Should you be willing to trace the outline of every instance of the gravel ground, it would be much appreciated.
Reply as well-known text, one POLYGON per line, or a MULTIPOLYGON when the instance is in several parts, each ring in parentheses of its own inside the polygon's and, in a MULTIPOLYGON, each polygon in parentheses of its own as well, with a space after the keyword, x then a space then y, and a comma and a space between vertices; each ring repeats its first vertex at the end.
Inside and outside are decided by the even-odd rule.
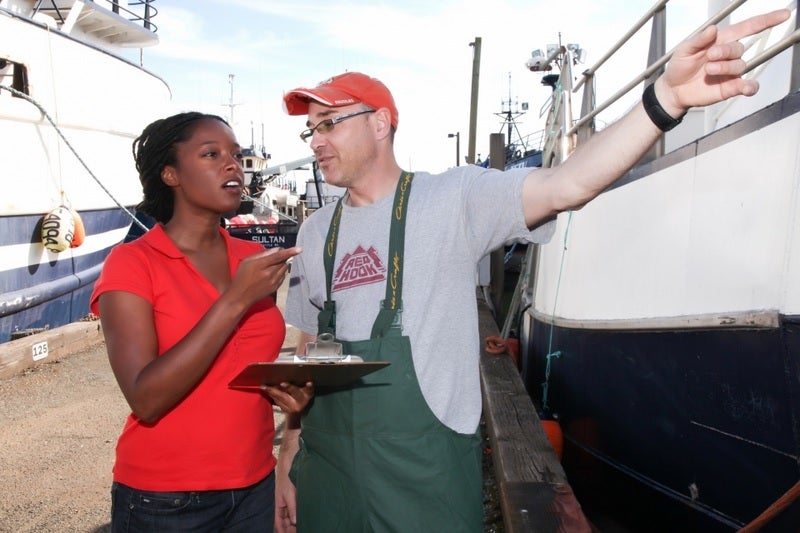
MULTIPOLYGON (((109 532, 110 503, 109 492, 116 440, 129 411, 108 365, 104 344, 53 363, 38 366, 22 374, 0 382, 0 502, 0 532, 109 532)), ((280 411, 276 409, 276 423, 282 422, 280 411)))
MULTIPOLYGON (((8 379, 0 380, 0 533, 44 532, 110 532, 110 490, 115 444, 129 410, 109 367, 104 343, 91 349, 64 357, 56 361, 36 366, 8 379)), ((296 329, 290 328, 284 346, 291 352, 297 337, 296 329)), ((277 440, 280 436, 283 419, 280 411, 276 409, 277 440)), ((283 304, 284 290, 279 293, 279 305, 283 304)))
POLYGON ((41 365, 0 383, 0 470, 2 477, 0 488, 0 532, 106 531, 110 513, 109 494, 115 442, 128 410, 108 365, 104 344, 91 350, 62 359, 58 362, 41 365))

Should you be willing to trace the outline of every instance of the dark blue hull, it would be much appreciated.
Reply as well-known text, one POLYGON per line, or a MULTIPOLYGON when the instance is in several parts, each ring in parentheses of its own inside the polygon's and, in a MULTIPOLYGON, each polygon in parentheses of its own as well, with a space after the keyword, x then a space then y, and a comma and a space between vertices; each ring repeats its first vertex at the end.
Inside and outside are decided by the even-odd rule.
MULTIPOLYGON (((781 317, 779 328, 721 328, 649 331, 554 328, 525 314, 523 379, 534 401, 541 405, 548 345, 561 354, 552 359, 547 404, 559 417, 566 438, 579 452, 572 457, 592 457, 650 490, 684 504, 686 529, 702 520, 722 531, 736 529, 754 519, 799 480, 798 453, 800 449, 800 317, 781 317)), ((796 502, 763 531, 797 531, 800 526, 800 502, 796 502)), ((581 486, 580 480, 570 478, 573 486, 581 486)), ((571 464, 573 471, 580 472, 580 464, 571 464)), ((564 467, 570 471, 568 455, 564 467)), ((595 491, 612 490, 594 486, 595 491)))
POLYGON ((540 150, 533 150, 507 161, 505 167, 506 170, 514 168, 535 167, 541 167, 543 154, 540 150))
POLYGON ((130 217, 120 209, 80 212, 86 231, 86 240, 80 247, 57 254, 49 254, 42 251, 39 238, 41 216, 36 215, 5 217, 0 218, 0 248, 10 255, 12 250, 28 249, 28 258, 0 272, 0 342, 10 341, 15 333, 62 326, 81 319, 89 313, 89 297, 106 257, 113 246, 121 242, 130 223, 130 217))
POLYGON ((272 248, 276 247, 285 248, 290 248, 296 245, 297 233, 300 225, 296 222, 286 220, 282 220, 276 223, 268 224, 230 225, 227 228, 230 235, 236 238, 252 241, 262 244, 266 248, 272 248))

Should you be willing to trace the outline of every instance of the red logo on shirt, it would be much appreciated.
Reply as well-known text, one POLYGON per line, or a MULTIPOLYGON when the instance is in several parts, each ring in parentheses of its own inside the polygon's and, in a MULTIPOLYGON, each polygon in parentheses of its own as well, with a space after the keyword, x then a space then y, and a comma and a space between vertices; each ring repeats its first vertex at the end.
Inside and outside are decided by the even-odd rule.
POLYGON ((364 250, 360 245, 353 252, 345 255, 341 261, 339 266, 334 275, 332 290, 333 292, 382 281, 385 280, 386 270, 375 249, 371 246, 368 250, 364 250))

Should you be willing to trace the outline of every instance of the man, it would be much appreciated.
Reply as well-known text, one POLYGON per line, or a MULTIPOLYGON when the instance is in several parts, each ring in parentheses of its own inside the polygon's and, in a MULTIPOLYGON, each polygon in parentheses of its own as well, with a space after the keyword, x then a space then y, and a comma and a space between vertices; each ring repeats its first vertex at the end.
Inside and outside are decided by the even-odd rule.
POLYGON ((295 258, 285 318, 303 331, 298 353, 320 333, 332 333, 343 345, 345 353, 392 363, 348 389, 317 388, 315 399, 299 425, 296 419, 285 433, 279 458, 276 498, 276 530, 286 531, 296 524, 299 531, 482 531, 481 445, 477 432, 481 409, 475 283, 476 263, 487 253, 509 241, 544 242, 551 238, 557 213, 582 207, 627 171, 665 131, 675 126, 689 108, 711 104, 738 95, 753 95, 758 83, 740 78, 744 68, 740 39, 785 21, 789 10, 781 10, 720 29, 712 27, 679 45, 664 74, 644 93, 643 102, 575 151, 565 163, 553 168, 498 171, 472 166, 454 168, 440 175, 403 172, 393 154, 393 140, 399 117, 392 95, 382 83, 361 73, 343 73, 313 88, 295 88, 283 97, 290 115, 307 115, 307 129, 300 136, 310 144, 327 182, 348 189, 343 201, 322 208, 305 222, 297 239, 304 252, 295 258))

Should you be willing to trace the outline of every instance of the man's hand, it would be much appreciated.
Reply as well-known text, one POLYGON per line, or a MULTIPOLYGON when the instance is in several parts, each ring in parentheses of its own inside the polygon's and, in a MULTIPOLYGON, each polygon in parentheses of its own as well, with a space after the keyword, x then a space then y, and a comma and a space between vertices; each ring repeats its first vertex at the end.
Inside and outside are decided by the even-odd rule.
POLYGON ((678 117, 691 107, 710 105, 738 95, 752 96, 758 89, 758 82, 741 78, 747 64, 741 59, 745 48, 739 40, 777 25, 788 19, 791 13, 787 8, 750 18, 735 24, 721 28, 711 26, 678 45, 664 73, 656 82, 656 95, 662 107, 673 117, 678 117))
POLYGON ((294 533, 296 529, 297 512, 296 503, 296 488, 289 478, 289 473, 295 456, 299 448, 300 420, 299 415, 286 415, 284 431, 281 441, 281 447, 278 454, 278 463, 276 467, 275 508, 274 529, 276 533, 294 533))

